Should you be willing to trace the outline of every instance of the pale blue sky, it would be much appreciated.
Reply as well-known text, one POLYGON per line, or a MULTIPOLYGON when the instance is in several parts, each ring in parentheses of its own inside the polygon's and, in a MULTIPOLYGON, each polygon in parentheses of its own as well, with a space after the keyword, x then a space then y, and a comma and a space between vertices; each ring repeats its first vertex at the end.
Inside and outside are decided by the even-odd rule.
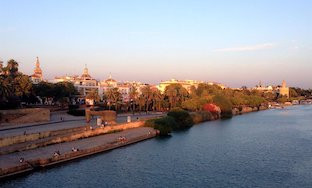
POLYGON ((98 79, 104 79, 111 73, 116 80, 137 80, 152 83, 171 78, 184 79, 195 79, 221 82, 233 87, 239 87, 243 85, 252 86, 261 81, 267 84, 278 84, 284 79, 291 85, 312 88, 312 1, 306 0, 252 0, 238 1, 222 0, 218 1, 198 0, 163 0, 152 1, 144 0, 78 1, 58 1, 54 0, 36 1, 0 0, 0 59, 6 61, 12 57, 20 63, 20 69, 30 75, 34 66, 35 57, 39 56, 45 76, 50 79, 65 74, 81 74, 83 67, 87 63, 91 75, 98 79))

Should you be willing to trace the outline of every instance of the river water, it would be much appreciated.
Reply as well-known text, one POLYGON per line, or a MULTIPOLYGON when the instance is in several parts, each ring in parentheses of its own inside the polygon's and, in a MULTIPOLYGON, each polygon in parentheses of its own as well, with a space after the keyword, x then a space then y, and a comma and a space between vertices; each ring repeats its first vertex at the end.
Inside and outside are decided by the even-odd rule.
POLYGON ((312 187, 312 106, 294 106, 286 109, 262 111, 234 117, 228 120, 221 120, 202 123, 186 131, 178 132, 167 138, 157 138, 71 162, 67 163, 45 170, 35 172, 22 177, 15 178, 1 183, 0 187, 25 187, 29 188, 40 187, 170 187, 290 187, 312 187))

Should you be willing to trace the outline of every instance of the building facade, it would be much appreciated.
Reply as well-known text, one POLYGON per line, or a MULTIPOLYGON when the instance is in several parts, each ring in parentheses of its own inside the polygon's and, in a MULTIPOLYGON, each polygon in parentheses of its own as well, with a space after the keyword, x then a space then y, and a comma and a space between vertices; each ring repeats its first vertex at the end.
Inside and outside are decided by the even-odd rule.
POLYGON ((77 90, 82 98, 83 98, 90 92, 95 90, 95 91, 99 92, 99 88, 98 81, 92 77, 89 73, 87 66, 86 65, 81 76, 73 75, 75 76, 66 76, 54 77, 56 78, 52 81, 55 83, 62 82, 71 82, 77 90))
POLYGON ((193 87, 197 88, 199 84, 205 83, 209 85, 216 85, 223 89, 227 88, 223 85, 223 84, 211 82, 207 82, 194 80, 180 80, 172 79, 170 80, 160 82, 157 86, 156 86, 158 90, 160 90, 161 93, 164 93, 167 86, 171 85, 172 84, 180 84, 189 92, 191 92, 191 88, 193 87))

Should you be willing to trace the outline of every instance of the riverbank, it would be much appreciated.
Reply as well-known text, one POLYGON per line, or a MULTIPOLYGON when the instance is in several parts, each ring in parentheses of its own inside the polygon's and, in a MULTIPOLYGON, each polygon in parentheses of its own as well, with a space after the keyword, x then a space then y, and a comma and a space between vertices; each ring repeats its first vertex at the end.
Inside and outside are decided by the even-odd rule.
POLYGON ((151 138, 156 137, 156 130, 146 127, 139 127, 118 132, 114 133, 91 137, 78 140, 51 145, 35 149, 12 153, 0 156, 0 179, 9 177, 31 171, 41 168, 65 162, 71 160, 114 149, 120 147, 131 144, 151 138))
MULTIPOLYGON (((114 126, 110 126, 93 130, 86 130, 82 127, 74 131, 75 133, 69 133, 70 135, 60 137, 58 136, 49 140, 45 140, 46 143, 38 143, 29 145, 22 143, 23 147, 12 149, 8 152, 4 151, 0 157, 0 178, 5 178, 31 171, 48 166, 57 164, 71 160, 120 147, 154 137, 156 136, 156 132, 153 128, 143 127, 144 121, 140 122, 135 122, 128 124, 123 124, 114 126), (60 151, 60 155, 56 156, 52 156, 55 151, 60 151), (121 137, 125 137, 127 140, 117 140, 121 137), (78 151, 72 151, 71 148, 78 148, 78 151), (108 132, 120 131, 122 132, 110 133, 108 132), (132 135, 131 131, 138 132, 132 135), (23 162, 18 161, 23 157, 23 162), (131 136, 129 137, 128 132, 131 136)), ((263 108, 244 110, 236 115, 255 111, 266 110, 263 108)), ((38 136, 48 135, 47 137, 51 136, 51 133, 48 134, 34 135, 34 140, 40 137, 38 136)), ((214 118, 212 119, 207 119, 206 121, 217 120, 214 118)))

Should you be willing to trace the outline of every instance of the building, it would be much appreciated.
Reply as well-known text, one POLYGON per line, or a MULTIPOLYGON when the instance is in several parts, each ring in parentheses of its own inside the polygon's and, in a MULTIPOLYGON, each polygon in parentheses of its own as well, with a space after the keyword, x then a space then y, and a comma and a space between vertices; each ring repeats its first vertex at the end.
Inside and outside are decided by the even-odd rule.
POLYGON ((114 79, 112 78, 111 74, 110 74, 108 79, 101 81, 99 85, 100 95, 104 96, 108 89, 117 88, 121 94, 123 101, 126 102, 130 101, 130 92, 132 87, 134 87, 136 88, 138 93, 141 94, 141 89, 146 85, 139 82, 118 82, 114 79))
MULTIPOLYGON (((68 76, 54 77, 56 78, 52 81, 55 83, 61 82, 65 82, 65 81, 73 83, 74 86, 80 94, 81 96, 81 98, 83 98, 90 92, 94 90, 98 92, 100 95, 99 90, 100 90, 99 85, 97 80, 93 78, 92 77, 89 73, 87 66, 86 65, 81 76, 73 75, 75 76, 68 76)), ((100 97, 102 97, 101 94, 100 97)))
POLYGON ((119 92, 121 93, 122 99, 125 102, 129 102, 130 100, 130 93, 132 85, 128 83, 119 83, 117 87, 118 87, 119 92))
POLYGON ((194 86, 196 89, 200 83, 204 83, 203 81, 189 80, 182 80, 170 79, 172 80, 162 81, 160 82, 159 85, 156 86, 158 90, 160 90, 161 93, 164 93, 167 86, 171 85, 172 84, 181 84, 183 88, 184 87, 189 93, 191 91, 191 87, 194 86))
POLYGON ((36 58, 35 65, 34 74, 31 75, 30 78, 33 84, 37 84, 41 82, 42 80, 43 82, 43 74, 41 69, 40 66, 39 58, 37 56, 36 58))
POLYGON ((98 81, 91 77, 88 71, 88 69, 86 65, 83 71, 83 73, 79 78, 78 76, 74 82, 74 86, 78 89, 77 90, 81 95, 85 96, 90 92, 95 90, 95 91, 99 92, 98 81))
POLYGON ((279 96, 286 96, 288 99, 290 95, 289 94, 289 87, 287 87, 285 79, 284 81, 283 79, 282 86, 278 88, 278 92, 279 96))
POLYGON ((99 94, 101 97, 102 98, 104 97, 105 91, 106 93, 108 89, 116 88, 118 84, 117 81, 112 78, 111 74, 110 74, 108 79, 104 80, 103 80, 100 82, 99 82, 98 86, 99 84, 99 94))
POLYGON ((191 88, 193 87, 197 88, 199 84, 205 83, 209 85, 216 85, 223 89, 226 88, 223 84, 211 82, 207 82, 194 80, 182 80, 170 79, 172 80, 163 81, 159 83, 160 84, 156 86, 158 90, 160 90, 163 94, 166 88, 166 87, 172 84, 180 84, 189 92, 191 92, 191 88))
POLYGON ((257 86, 251 89, 263 92, 273 92, 274 89, 273 86, 269 85, 270 86, 263 86, 261 80, 258 85, 255 85, 257 86))

